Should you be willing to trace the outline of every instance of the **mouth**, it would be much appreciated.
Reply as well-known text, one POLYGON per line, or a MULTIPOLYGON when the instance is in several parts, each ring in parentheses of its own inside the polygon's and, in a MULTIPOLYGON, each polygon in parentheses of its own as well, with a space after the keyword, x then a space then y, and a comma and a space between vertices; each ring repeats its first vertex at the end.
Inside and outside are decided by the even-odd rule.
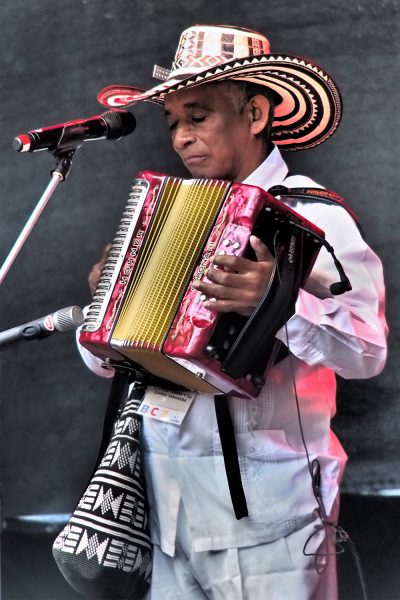
POLYGON ((205 161, 206 157, 207 156, 201 155, 197 156, 191 156, 183 159, 183 162, 188 166, 194 166, 200 164, 205 161))

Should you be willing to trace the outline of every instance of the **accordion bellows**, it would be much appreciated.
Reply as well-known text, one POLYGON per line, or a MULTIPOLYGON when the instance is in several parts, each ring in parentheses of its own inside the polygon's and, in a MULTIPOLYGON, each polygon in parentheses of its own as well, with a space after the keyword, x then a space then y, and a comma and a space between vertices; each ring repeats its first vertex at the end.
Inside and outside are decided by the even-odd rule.
MULTIPOLYGON (((249 238, 261 214, 267 215, 276 230, 274 223, 296 218, 296 214, 269 194, 256 187, 219 180, 187 180, 143 171, 135 178, 128 201, 80 335, 80 343, 98 356, 115 360, 128 359, 153 374, 190 389, 211 393, 218 391, 251 397, 258 393, 250 372, 236 379, 221 371, 221 353, 227 352, 227 340, 221 342, 219 352, 211 342, 221 316, 203 307, 200 293, 192 287, 193 280, 203 277, 213 255, 219 252, 228 252, 243 256, 247 250, 249 238)), ((224 315, 224 328, 234 340, 233 328, 239 330, 239 326, 224 315)), ((313 239, 313 254, 319 250, 313 239)))
POLYGON ((176 312, 182 295, 182 287, 186 287, 191 277, 198 258, 200 248, 204 245, 206 237, 210 230, 216 213, 226 192, 227 186, 225 182, 219 182, 206 192, 203 186, 190 186, 172 181, 166 184, 164 207, 160 215, 155 215, 154 224, 142 249, 140 264, 133 274, 125 303, 113 333, 114 340, 131 340, 136 349, 160 350, 162 344, 176 312), (133 315, 140 315, 140 319, 135 319, 133 315))

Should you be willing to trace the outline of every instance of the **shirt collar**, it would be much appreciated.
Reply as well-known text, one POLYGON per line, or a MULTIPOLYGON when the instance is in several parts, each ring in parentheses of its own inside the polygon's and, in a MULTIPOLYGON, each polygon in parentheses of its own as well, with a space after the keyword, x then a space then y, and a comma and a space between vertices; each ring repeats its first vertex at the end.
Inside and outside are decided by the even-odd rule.
POLYGON ((244 184, 257 186, 267 190, 273 186, 282 184, 288 173, 288 168, 278 148, 275 146, 271 153, 267 157, 242 183, 244 184))

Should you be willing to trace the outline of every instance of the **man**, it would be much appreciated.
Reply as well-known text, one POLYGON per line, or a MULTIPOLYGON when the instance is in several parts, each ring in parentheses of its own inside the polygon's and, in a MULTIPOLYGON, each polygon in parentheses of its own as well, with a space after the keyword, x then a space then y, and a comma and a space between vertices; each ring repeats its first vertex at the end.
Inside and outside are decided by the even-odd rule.
MULTIPOLYGON (((271 369, 260 395, 251 401, 233 397, 229 399, 249 515, 237 521, 232 510, 212 396, 198 393, 180 427, 144 418, 144 451, 154 553, 150 598, 196 599, 200 598, 318 600, 337 598, 333 536, 338 510, 338 488, 347 456, 328 425, 335 412, 335 372, 346 378, 366 378, 380 373, 386 357, 383 278, 380 262, 363 240, 352 217, 342 206, 300 201, 292 208, 320 227, 335 250, 353 287, 342 296, 333 296, 328 286, 338 278, 329 253, 322 248, 307 282, 299 292, 294 315, 276 335, 291 352, 271 369)), ((329 76, 318 67, 299 58, 270 54, 269 42, 263 35, 240 28, 197 26, 183 32, 171 72, 158 69, 166 81, 147 92, 128 87, 107 87, 98 97, 107 106, 120 106, 147 99, 164 105, 174 148, 193 177, 227 179, 268 189, 281 183, 288 187, 320 187, 305 176, 290 176, 278 148, 303 149, 321 143, 335 131, 341 116, 340 94, 329 76)), ((225 255, 215 256, 207 274, 209 282, 199 281, 195 285, 204 295, 204 305, 220 312, 232 311, 249 316, 263 294, 271 273, 273 258, 264 244, 253 235, 250 241, 256 256, 256 261, 225 255)), ((93 370, 104 375, 98 361, 82 348, 83 358, 93 370)), ((92 289, 97 280, 102 260, 89 275, 92 289)))

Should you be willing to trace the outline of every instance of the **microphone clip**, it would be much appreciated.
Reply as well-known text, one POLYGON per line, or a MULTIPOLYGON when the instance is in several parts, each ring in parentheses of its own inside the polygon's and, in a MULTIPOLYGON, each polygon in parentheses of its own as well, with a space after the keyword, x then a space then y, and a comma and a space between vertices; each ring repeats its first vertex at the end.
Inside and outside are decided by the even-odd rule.
POLYGON ((65 181, 69 173, 72 166, 72 159, 76 150, 80 145, 73 149, 63 150, 54 150, 52 153, 56 160, 56 164, 55 168, 51 170, 52 177, 57 174, 61 182, 65 181))
POLYGON ((55 168, 51 170, 51 175, 57 174, 62 182, 66 180, 72 166, 72 159, 77 149, 78 149, 83 145, 85 137, 85 130, 83 126, 79 124, 72 126, 64 127, 61 135, 54 149, 50 151, 56 159, 56 164, 55 168))

